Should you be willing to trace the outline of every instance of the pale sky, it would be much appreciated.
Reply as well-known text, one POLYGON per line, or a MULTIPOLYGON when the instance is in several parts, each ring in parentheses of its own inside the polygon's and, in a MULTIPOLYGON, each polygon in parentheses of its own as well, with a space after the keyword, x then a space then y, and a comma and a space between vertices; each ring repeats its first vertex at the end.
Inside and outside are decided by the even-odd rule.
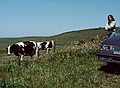
POLYGON ((120 26, 120 0, 0 0, 0 38, 5 37, 16 37, 35 36, 50 36, 58 34, 65 32, 83 29, 90 28, 100 27, 104 27, 106 25, 107 17, 110 14, 112 14, 115 18, 117 25, 118 26, 120 26))

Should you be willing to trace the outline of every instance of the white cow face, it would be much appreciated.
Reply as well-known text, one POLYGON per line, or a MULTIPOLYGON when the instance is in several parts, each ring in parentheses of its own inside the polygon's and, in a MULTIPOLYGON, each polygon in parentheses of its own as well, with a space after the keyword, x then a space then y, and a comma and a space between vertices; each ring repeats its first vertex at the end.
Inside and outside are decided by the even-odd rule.
POLYGON ((6 48, 7 50, 8 55, 10 55, 11 54, 10 49, 11 46, 10 45, 6 48))

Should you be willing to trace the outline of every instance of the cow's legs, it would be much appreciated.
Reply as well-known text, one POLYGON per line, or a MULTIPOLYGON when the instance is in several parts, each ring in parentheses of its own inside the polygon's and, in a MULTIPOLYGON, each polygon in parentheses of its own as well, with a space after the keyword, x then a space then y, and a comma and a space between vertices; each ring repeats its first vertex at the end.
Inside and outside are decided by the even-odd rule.
POLYGON ((55 41, 53 41, 53 45, 51 49, 52 49, 52 52, 55 52, 55 41))
POLYGON ((35 55, 39 57, 39 50, 40 49, 36 48, 35 55))
POLYGON ((49 52, 49 48, 47 48, 47 53, 46 51, 47 55, 49 52))
POLYGON ((55 52, 54 51, 51 47, 50 50, 51 52, 55 52))
POLYGON ((20 61, 23 61, 23 56, 25 55, 21 55, 20 57, 20 61))
POLYGON ((47 55, 49 52, 53 52, 55 51, 51 49, 53 48, 47 48, 47 53, 46 51, 47 55))
POLYGON ((38 48, 37 56, 39 57, 39 50, 38 48))

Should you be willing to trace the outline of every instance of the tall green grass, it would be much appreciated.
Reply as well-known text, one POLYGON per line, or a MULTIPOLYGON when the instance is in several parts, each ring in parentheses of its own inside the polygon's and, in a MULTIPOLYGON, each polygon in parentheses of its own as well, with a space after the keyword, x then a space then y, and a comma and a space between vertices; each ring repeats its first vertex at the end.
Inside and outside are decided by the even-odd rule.
POLYGON ((70 32, 63 34, 46 38, 42 38, 36 37, 32 38, 28 37, 24 38, 20 38, 16 39, 17 38, 9 39, 0 39, 1 43, 0 44, 0 88, 120 88, 120 71, 119 69, 113 70, 117 68, 115 65, 115 68, 110 66, 110 69, 109 67, 106 63, 102 62, 99 61, 98 58, 95 53, 98 48, 100 41, 95 39, 96 34, 101 33, 100 38, 101 39, 105 36, 101 36, 104 34, 102 30, 92 29, 94 30, 80 31, 76 31, 70 32), (52 39, 57 41, 57 48, 56 46, 57 51, 55 53, 45 54, 40 54, 40 58, 35 58, 35 60, 31 59, 28 57, 24 57, 24 59, 19 66, 19 63, 18 65, 17 57, 13 55, 11 56, 6 56, 6 52, 4 49, 4 47, 12 43, 21 41, 30 40, 41 41, 50 40, 52 39))
POLYGON ((102 71, 99 71, 99 67, 100 69, 102 65, 105 65, 105 63, 101 63, 98 59, 95 54, 95 52, 98 46, 94 43, 93 42, 89 42, 79 46, 75 45, 76 46, 70 45, 72 46, 67 47, 60 51, 55 53, 44 55, 42 58, 42 56, 35 60, 25 60, 21 62, 21 65, 18 64, 17 61, 1 62, 0 65, 0 87, 3 88, 116 88, 120 86, 119 81, 120 83, 120 76, 118 75, 112 74, 108 74, 102 71))

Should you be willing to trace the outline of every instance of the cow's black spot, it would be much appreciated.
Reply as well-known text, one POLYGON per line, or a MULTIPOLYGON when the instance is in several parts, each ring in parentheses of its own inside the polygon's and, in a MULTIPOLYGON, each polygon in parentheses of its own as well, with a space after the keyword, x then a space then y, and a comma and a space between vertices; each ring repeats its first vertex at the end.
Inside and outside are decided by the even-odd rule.
POLYGON ((45 47, 47 43, 48 42, 45 42, 41 43, 41 49, 45 49, 47 47, 45 47))
POLYGON ((33 56, 31 55, 35 54, 35 47, 33 46, 35 46, 33 42, 27 42, 23 43, 25 44, 24 50, 25 48, 25 54, 28 55, 33 56))
POLYGON ((14 44, 10 47, 10 53, 14 53, 16 56, 20 56, 18 55, 20 54, 24 55, 24 51, 23 51, 22 47, 18 46, 20 45, 14 44))
POLYGON ((48 47, 48 48, 52 48, 52 42, 50 40, 48 47))

